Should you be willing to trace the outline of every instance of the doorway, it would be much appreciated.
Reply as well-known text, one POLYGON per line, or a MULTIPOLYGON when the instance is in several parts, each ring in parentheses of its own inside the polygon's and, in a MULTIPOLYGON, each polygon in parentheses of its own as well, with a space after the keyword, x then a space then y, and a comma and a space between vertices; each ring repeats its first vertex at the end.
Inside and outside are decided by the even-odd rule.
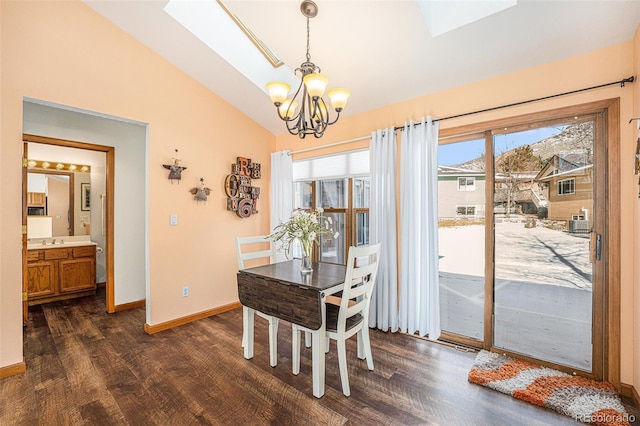
POLYGON ((584 376, 607 380, 619 387, 619 305, 611 302, 619 296, 619 212, 618 194, 608 188, 617 188, 619 157, 618 100, 614 99, 442 131, 439 155, 439 213, 441 318, 444 340, 484 349, 497 351, 584 376))
MULTIPOLYGON (((51 222, 66 223, 66 226, 52 226, 52 237, 72 236, 76 234, 90 235, 92 241, 97 242, 104 252, 104 263, 100 265, 104 268, 104 277, 107 312, 112 313, 116 311, 114 296, 114 256, 113 243, 114 239, 113 216, 115 148, 74 141, 24 134, 23 138, 24 144, 23 181, 23 226, 28 224, 28 206, 31 198, 37 198, 36 194, 42 194, 44 210, 51 222), (91 196, 87 189, 91 187, 91 175, 79 169, 77 177, 75 171, 78 161, 68 165, 58 160, 57 165, 66 165, 71 171, 63 172, 51 162, 41 159, 37 161, 29 156, 29 147, 53 147, 51 155, 67 155, 72 156, 71 152, 90 151, 95 163, 102 156, 104 163, 98 168, 105 169, 94 186, 102 189, 95 198, 101 200, 91 214, 91 196), (30 191, 30 185, 35 185, 38 177, 65 176, 70 180, 67 184, 67 198, 53 190, 59 185, 54 178, 47 186, 47 192, 30 191), (92 221, 94 225, 93 235, 90 230, 92 221), (77 179, 77 192, 74 184, 77 179), (47 170, 50 166, 54 170, 47 170)), ((28 231, 23 235, 23 324, 27 325, 28 307, 27 240, 29 236, 28 231)), ((81 167, 91 168, 85 165, 81 167)))

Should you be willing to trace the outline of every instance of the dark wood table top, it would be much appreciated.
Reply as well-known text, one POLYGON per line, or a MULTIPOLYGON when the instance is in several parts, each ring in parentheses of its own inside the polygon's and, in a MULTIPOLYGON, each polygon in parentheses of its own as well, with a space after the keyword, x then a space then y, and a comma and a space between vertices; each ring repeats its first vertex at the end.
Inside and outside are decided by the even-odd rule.
POLYGON ((322 300, 325 295, 325 290, 332 289, 340 289, 345 277, 346 266, 326 263, 313 263, 313 272, 304 275, 300 271, 300 259, 276 263, 242 270, 237 273, 238 291, 239 298, 242 305, 313 330, 318 330, 323 323, 322 306, 322 300))
POLYGON ((240 270, 240 273, 268 279, 276 280, 284 284, 294 285, 305 288, 320 291, 333 287, 344 282, 346 270, 346 266, 328 263, 318 262, 313 262, 312 266, 313 270, 310 274, 302 274, 300 271, 300 259, 296 259, 288 261, 282 262, 240 270))

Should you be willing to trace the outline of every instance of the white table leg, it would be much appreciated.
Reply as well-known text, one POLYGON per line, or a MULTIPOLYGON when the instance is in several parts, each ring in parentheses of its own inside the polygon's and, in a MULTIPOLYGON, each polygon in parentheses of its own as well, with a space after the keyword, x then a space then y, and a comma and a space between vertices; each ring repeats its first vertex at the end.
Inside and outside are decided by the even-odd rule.
POLYGON ((253 357, 254 347, 254 309, 244 306, 243 307, 243 336, 244 356, 246 359, 250 359, 253 357))
POLYGON ((313 395, 318 398, 322 397, 324 395, 325 375, 325 340, 326 330, 324 321, 320 329, 312 333, 312 366, 313 388, 313 395))
POLYGON ((269 336, 270 358, 270 363, 271 367, 277 367, 277 338, 279 319, 274 317, 269 317, 269 336))

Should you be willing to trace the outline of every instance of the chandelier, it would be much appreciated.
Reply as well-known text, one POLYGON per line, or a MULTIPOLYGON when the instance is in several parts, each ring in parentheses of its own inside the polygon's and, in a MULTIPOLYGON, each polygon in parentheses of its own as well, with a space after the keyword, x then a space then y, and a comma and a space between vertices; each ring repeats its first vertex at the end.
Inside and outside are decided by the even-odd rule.
POLYGON ((284 82, 269 82, 266 87, 272 102, 276 107, 279 116, 285 123, 290 134, 297 135, 302 139, 311 134, 318 138, 322 137, 328 126, 336 123, 350 96, 350 91, 343 88, 334 88, 327 92, 332 107, 336 113, 335 118, 332 122, 329 111, 323 97, 324 93, 329 81, 328 77, 321 73, 321 69, 312 62, 309 50, 309 19, 315 17, 318 12, 318 6, 312 1, 306 0, 301 3, 300 10, 306 18, 307 26, 306 60, 295 70, 295 74, 300 76, 302 81, 293 97, 289 98, 290 85, 284 82))

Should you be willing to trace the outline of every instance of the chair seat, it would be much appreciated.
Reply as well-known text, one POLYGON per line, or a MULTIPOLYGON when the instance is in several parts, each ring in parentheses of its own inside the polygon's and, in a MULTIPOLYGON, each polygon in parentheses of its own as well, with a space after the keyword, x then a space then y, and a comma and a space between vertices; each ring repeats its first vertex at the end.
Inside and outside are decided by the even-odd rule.
MULTIPOLYGON (((340 307, 332 304, 326 304, 326 330, 330 332, 337 332, 337 325, 340 307)), ((350 330, 355 327, 363 321, 363 316, 359 313, 354 315, 346 320, 346 330, 350 330)))

